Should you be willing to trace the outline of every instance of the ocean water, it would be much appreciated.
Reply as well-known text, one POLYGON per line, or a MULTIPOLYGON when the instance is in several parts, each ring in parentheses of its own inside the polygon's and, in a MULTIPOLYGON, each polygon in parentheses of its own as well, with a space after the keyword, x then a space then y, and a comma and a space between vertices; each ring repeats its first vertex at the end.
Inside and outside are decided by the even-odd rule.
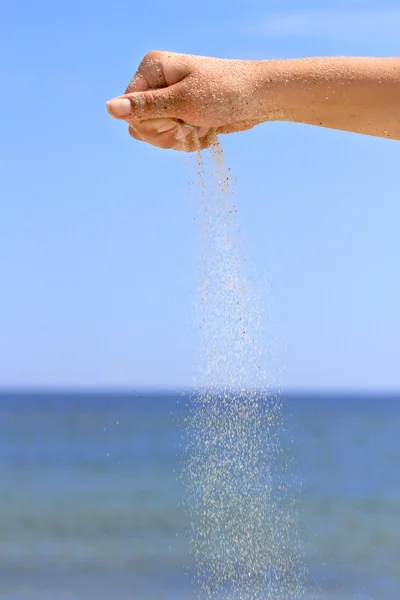
MULTIPOLYGON (((177 476, 180 470, 181 421, 187 411, 188 397, 168 394, 2 394, 0 401, 0 599, 20 600, 91 600, 160 599, 189 600, 195 596, 187 571, 191 565, 185 513, 179 505, 182 497, 182 483, 177 476)), ((299 503, 299 523, 309 575, 307 583, 311 596, 323 600, 399 600, 400 591, 400 397, 370 396, 325 396, 304 395, 283 397, 285 432, 282 445, 296 459, 291 476, 294 489, 302 481, 299 503)))

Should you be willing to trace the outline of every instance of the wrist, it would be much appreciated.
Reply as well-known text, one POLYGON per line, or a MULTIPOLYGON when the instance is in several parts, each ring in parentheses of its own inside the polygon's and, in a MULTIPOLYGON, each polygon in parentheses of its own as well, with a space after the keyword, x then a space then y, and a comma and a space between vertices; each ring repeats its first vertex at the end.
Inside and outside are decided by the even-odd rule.
POLYGON ((298 92, 304 85, 301 75, 294 67, 293 61, 289 60, 266 60, 262 61, 252 61, 254 100, 254 110, 256 114, 256 119, 260 121, 293 121, 297 102, 299 101, 298 92))

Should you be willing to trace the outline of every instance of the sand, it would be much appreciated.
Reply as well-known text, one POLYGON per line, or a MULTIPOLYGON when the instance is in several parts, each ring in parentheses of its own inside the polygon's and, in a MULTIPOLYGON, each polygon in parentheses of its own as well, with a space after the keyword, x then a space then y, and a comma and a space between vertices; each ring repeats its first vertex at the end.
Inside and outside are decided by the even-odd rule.
POLYGON ((224 600, 297 600, 304 598, 306 573, 297 525, 297 499, 286 480, 291 461, 282 447, 281 436, 283 429, 280 394, 275 390, 276 382, 270 367, 268 343, 263 330, 260 299, 248 280, 245 260, 241 249, 239 220, 230 171, 225 168, 222 150, 215 135, 209 156, 199 152, 196 165, 199 188, 198 213, 198 240, 199 244, 197 309, 198 331, 198 355, 195 391, 191 400, 191 413, 186 425, 184 439, 186 451, 183 468, 186 486, 185 503, 190 522, 191 549, 197 568, 191 577, 200 598, 224 600))

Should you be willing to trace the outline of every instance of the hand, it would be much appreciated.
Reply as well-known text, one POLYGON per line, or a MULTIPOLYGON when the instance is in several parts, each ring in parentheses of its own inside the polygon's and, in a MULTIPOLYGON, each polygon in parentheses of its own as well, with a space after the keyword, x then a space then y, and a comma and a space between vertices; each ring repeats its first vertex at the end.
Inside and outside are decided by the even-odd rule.
POLYGON ((157 51, 152 51, 145 56, 126 90, 125 94, 108 102, 107 107, 111 116, 128 122, 130 135, 136 139, 161 148, 188 151, 193 151, 203 149, 213 144, 216 134, 236 132, 249 129, 266 119, 257 119, 256 91, 257 87, 255 61, 243 61, 211 58, 157 51))

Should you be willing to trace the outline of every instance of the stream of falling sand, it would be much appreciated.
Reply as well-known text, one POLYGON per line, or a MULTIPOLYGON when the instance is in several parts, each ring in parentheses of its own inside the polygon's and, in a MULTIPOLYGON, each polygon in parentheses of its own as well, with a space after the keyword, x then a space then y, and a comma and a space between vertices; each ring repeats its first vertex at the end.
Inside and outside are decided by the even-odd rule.
POLYGON ((209 600, 298 600, 305 597, 305 570, 297 526, 296 495, 292 493, 285 473, 290 461, 283 450, 281 441, 282 423, 280 394, 271 388, 274 383, 268 362, 268 345, 262 335, 261 305, 244 272, 245 262, 240 252, 237 213, 229 172, 225 169, 221 149, 216 137, 210 152, 211 176, 207 176, 207 155, 197 153, 198 182, 200 189, 199 216, 200 223, 198 273, 199 279, 197 310, 199 337, 198 374, 185 433, 186 455, 184 469, 186 484, 186 507, 189 515, 191 546, 196 566, 193 581, 199 597, 209 600))

